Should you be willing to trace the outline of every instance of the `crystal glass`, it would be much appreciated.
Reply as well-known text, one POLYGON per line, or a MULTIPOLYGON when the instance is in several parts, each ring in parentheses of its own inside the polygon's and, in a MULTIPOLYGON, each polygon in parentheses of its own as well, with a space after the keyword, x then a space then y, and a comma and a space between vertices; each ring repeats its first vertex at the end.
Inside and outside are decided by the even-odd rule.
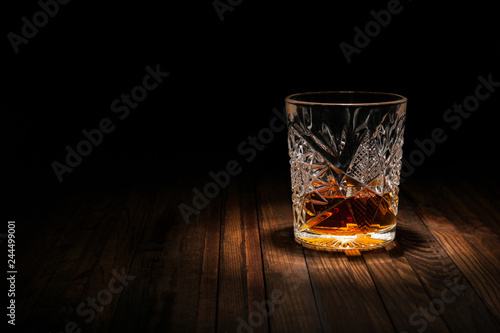
POLYGON ((385 246, 395 238, 400 173, 407 98, 396 94, 368 92, 339 91, 337 92, 317 92, 294 94, 286 98, 286 107, 288 126, 288 141, 291 169, 292 197, 295 239, 305 247, 323 250, 362 250, 385 246))

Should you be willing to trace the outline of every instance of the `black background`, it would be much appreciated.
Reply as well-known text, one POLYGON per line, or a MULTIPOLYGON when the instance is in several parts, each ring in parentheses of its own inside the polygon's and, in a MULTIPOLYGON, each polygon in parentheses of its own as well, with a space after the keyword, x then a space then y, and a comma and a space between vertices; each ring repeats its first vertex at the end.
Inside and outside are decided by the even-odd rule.
MULTIPOLYGON (((326 90, 361 90, 395 92, 409 97, 404 152, 405 159, 416 147, 413 140, 429 138, 433 128, 443 128, 448 137, 417 170, 462 170, 465 176, 480 175, 485 165, 491 165, 497 153, 498 90, 455 130, 442 120, 444 111, 475 92, 479 74, 486 78, 491 73, 494 81, 500 81, 498 23, 498 10, 493 2, 455 2, 443 3, 401 0, 402 12, 392 16, 391 22, 347 63, 339 46, 342 41, 353 44, 356 25, 362 29, 373 19, 369 11, 386 9, 388 1, 358 2, 305 1, 291 3, 287 1, 272 2, 245 0, 226 13, 222 22, 211 1, 86 2, 74 0, 59 7, 59 12, 15 53, 7 37, 9 31, 20 35, 23 15, 30 19, 41 8, 35 0, 4 4, 2 12, 2 109, 6 171, 4 177, 9 219, 16 219, 25 210, 51 207, 60 197, 89 186, 98 191, 101 186, 178 178, 179 174, 205 175, 223 169, 228 160, 244 161, 237 149, 239 144, 269 125, 273 108, 282 109, 285 96, 296 92, 326 90), (96 128, 101 118, 111 118, 116 127, 60 184, 51 166, 52 161, 64 162, 66 144, 74 147, 82 138, 81 130, 96 128), (171 74, 122 122, 110 110, 111 102, 143 81, 146 66, 157 66, 171 74)), ((244 172, 266 172, 267 166, 289 173, 285 131, 281 131, 252 162, 242 165, 244 172)))

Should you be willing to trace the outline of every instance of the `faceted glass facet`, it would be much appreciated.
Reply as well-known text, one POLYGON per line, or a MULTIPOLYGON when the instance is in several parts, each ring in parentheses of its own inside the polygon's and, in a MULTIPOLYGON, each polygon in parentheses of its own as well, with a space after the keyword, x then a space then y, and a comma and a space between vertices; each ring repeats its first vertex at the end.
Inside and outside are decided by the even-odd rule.
POLYGON ((291 169, 292 197, 295 239, 304 246, 326 250, 367 249, 382 246, 394 239, 398 204, 398 189, 400 173, 406 109, 406 98, 395 94, 352 92, 325 92, 298 94, 287 97, 286 102, 289 137, 288 141, 291 169))

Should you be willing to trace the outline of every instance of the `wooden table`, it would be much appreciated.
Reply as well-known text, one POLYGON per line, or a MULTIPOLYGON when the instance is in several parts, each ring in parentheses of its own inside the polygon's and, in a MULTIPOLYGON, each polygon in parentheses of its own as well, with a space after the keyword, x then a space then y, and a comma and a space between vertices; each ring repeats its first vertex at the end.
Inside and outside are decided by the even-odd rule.
POLYGON ((18 265, 17 326, 35 327, 37 332, 136 332, 484 332, 500 331, 500 195, 497 185, 474 177, 462 178, 445 174, 416 176, 402 184, 396 241, 392 246, 376 251, 363 252, 358 256, 304 249, 293 240, 290 192, 286 171, 277 174, 244 172, 231 180, 231 184, 186 224, 178 208, 181 203, 192 204, 194 187, 201 189, 210 179, 179 178, 169 183, 150 182, 135 186, 88 188, 67 196, 46 215, 32 217, 44 222, 31 224, 29 233, 19 220, 18 265))

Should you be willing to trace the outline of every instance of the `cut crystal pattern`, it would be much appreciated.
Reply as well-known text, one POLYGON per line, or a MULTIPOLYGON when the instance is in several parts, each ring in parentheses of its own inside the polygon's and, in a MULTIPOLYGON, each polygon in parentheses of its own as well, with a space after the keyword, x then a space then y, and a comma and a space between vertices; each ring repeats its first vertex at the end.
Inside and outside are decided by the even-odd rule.
POLYGON ((299 106, 291 105, 288 110, 289 132, 288 141, 291 171, 293 214, 296 232, 307 230, 314 232, 315 228, 319 229, 338 224, 348 228, 351 223, 364 232, 370 232, 374 221, 384 220, 386 214, 398 215, 398 190, 400 174, 405 116, 405 104, 385 106, 384 112, 379 108, 346 108, 344 112, 333 112, 326 110, 314 110, 309 106, 299 106), (337 216, 339 211, 348 212, 341 216, 337 216), (355 197, 360 200, 351 200, 355 197))

